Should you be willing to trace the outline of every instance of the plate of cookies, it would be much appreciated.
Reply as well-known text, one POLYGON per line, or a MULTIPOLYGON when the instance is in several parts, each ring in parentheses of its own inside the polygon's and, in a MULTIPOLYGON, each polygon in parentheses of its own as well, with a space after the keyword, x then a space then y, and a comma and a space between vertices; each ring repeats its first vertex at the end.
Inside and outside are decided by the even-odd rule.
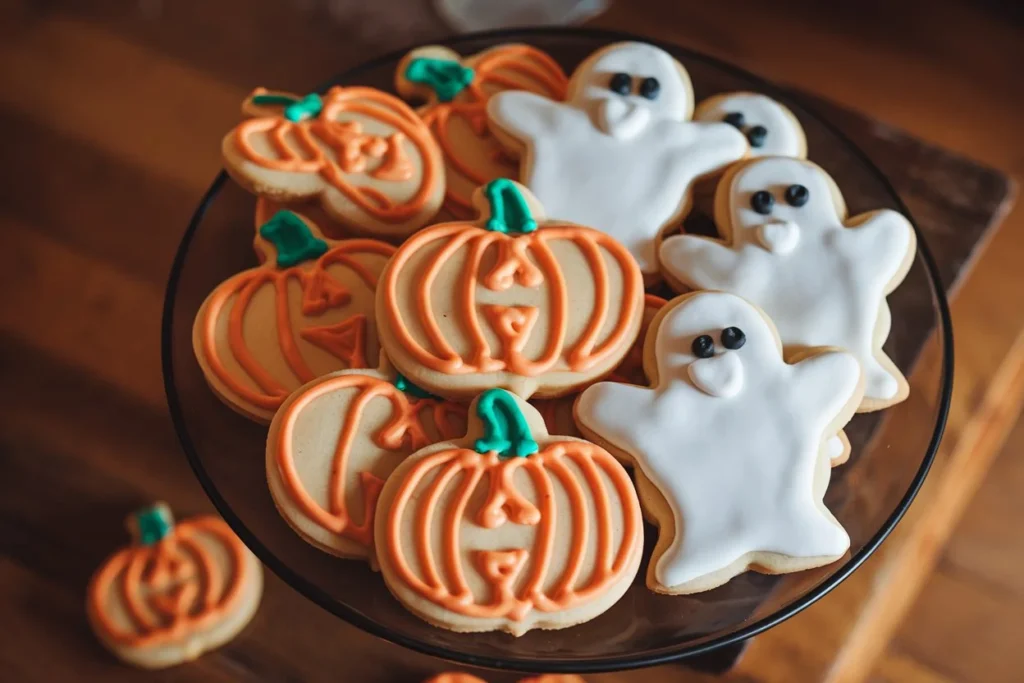
POLYGON ((601 671, 664 663, 740 642, 811 605, 855 570, 894 528, 923 481, 941 437, 951 390, 951 331, 945 298, 923 239, 885 176, 844 135, 790 94, 727 64, 680 48, 607 32, 558 29, 474 34, 389 55, 346 72, 311 94, 279 84, 253 89, 221 143, 224 168, 197 210, 174 262, 164 313, 163 359, 169 406, 185 453, 221 515, 258 558, 306 597, 362 629, 418 651, 475 665, 531 671, 601 671), (912 373, 927 344, 941 356, 939 377, 912 373))

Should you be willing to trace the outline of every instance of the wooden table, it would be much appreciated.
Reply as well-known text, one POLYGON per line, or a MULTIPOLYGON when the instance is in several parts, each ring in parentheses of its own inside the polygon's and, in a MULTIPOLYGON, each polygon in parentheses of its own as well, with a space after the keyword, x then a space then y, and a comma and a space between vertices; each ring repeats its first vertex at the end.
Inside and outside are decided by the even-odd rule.
MULTIPOLYGON (((234 643, 192 665, 157 674, 141 674, 116 663, 89 634, 82 607, 85 583, 102 558, 125 539, 120 524, 125 513, 149 499, 166 498, 182 513, 210 509, 183 460, 166 416, 159 371, 159 313, 165 276, 182 228, 219 162, 216 141, 234 120, 241 97, 257 83, 304 88, 365 56, 445 33, 422 4, 400 14, 368 6, 348 23, 334 24, 323 7, 288 13, 279 1, 223 0, 212 15, 206 4, 109 1, 85 8, 76 3, 24 1, 0 9, 0 115, 6 128, 0 214, 7 296, 0 308, 0 444, 0 513, 4 554, 0 562, 0 623, 6 626, 0 663, 13 680, 173 680, 177 681, 302 680, 415 681, 445 664, 404 651, 344 625, 269 576, 265 601, 253 625, 234 643)), ((996 287, 1024 280, 1011 249, 989 250, 984 266, 963 277, 981 245, 992 239, 1009 190, 1003 176, 853 116, 841 123, 891 175, 920 222, 937 225, 928 242, 941 258, 947 284, 961 276, 954 308, 959 335, 959 388, 946 441, 929 483, 908 518, 874 558, 836 591, 801 615, 756 639, 727 678, 770 681, 815 680, 832 672, 835 681, 863 678, 913 595, 913 589, 1003 437, 1024 387, 1024 322, 1011 297, 992 297, 996 287)), ((682 668, 670 665, 645 672, 594 676, 598 681, 679 680, 682 668)), ((935 374, 937 359, 926 353, 915 372, 935 374)), ((901 411, 925 410, 910 400, 901 411)))

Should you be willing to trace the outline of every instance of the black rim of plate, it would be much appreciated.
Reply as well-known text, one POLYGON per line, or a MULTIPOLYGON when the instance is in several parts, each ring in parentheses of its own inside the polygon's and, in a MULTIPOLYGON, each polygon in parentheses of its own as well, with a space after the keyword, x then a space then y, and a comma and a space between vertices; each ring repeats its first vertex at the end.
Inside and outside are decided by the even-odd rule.
MULTIPOLYGON (((689 646, 673 646, 642 654, 578 660, 534 660, 510 657, 500 658, 471 655, 426 643, 381 626, 372 619, 333 599, 278 558, 249 530, 224 499, 206 471, 187 430, 175 383, 171 341, 177 288, 188 249, 208 207, 228 179, 223 171, 216 177, 199 204, 183 236, 172 265, 165 294, 161 333, 162 370, 169 411, 177 434, 190 465, 208 497, 233 530, 270 570, 314 603, 364 631, 417 652, 478 667, 535 673, 552 672, 594 673, 658 665, 709 653, 722 647, 737 644, 788 619, 823 597, 855 571, 889 535, 917 495, 933 462, 944 431, 951 402, 953 369, 953 336, 949 308, 933 256, 911 214, 888 179, 856 144, 796 95, 726 62, 679 46, 618 31, 557 27, 553 28, 516 28, 465 34, 437 42, 455 48, 464 41, 511 38, 525 39, 531 36, 586 38, 611 42, 634 40, 657 45, 689 60, 702 61, 749 82, 779 100, 796 102, 802 110, 826 127, 861 161, 891 196, 899 210, 911 221, 917 236, 917 248, 935 294, 943 350, 940 393, 934 431, 919 468, 906 493, 877 533, 829 579, 786 607, 736 631, 689 646)), ((337 76, 330 84, 351 80, 363 72, 390 61, 398 62, 414 45, 365 62, 337 76)))

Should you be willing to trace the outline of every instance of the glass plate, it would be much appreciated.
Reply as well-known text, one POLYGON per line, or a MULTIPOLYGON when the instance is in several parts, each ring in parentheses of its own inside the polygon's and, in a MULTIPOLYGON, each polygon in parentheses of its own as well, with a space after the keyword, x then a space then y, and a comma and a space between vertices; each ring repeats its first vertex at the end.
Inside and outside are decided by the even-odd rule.
MULTIPOLYGON (((191 330, 194 317, 205 296, 226 277, 257 264, 252 248, 254 198, 220 174, 202 200, 180 244, 167 287, 162 334, 163 367, 169 408, 184 451, 212 502, 236 532, 270 569, 302 594, 343 619, 371 633, 417 651, 473 665, 527 671, 602 671, 658 664, 703 653, 741 641, 799 612, 840 583, 873 552, 902 516, 921 485, 938 446, 949 405, 952 370, 952 336, 947 306, 924 236, 918 232, 918 255, 904 283, 889 299, 894 323, 885 350, 908 377, 926 341, 934 336, 942 355, 941 378, 911 379, 912 393, 926 397, 911 410, 894 409, 856 417, 846 430, 853 447, 851 461, 835 470, 825 501, 849 533, 852 547, 843 560, 823 568, 775 578, 748 571, 714 591, 682 597, 659 596, 644 587, 644 575, 656 531, 648 526, 645 561, 630 591, 611 609, 589 623, 558 631, 535 631, 517 639, 502 633, 465 635, 432 627, 404 609, 365 563, 334 558, 303 542, 278 515, 267 489, 264 470, 265 427, 246 420, 220 402, 209 389, 193 356, 191 330)), ((671 45, 661 45, 683 62, 692 79, 697 101, 721 91, 750 90, 766 93, 789 105, 804 126, 811 157, 836 179, 852 214, 884 207, 909 213, 881 172, 841 133, 786 92, 721 61, 671 45)), ((593 30, 557 29, 503 31, 457 37, 446 43, 465 56, 501 43, 524 42, 549 52, 569 72, 587 55, 606 44, 638 37, 593 30)), ((405 49, 351 69, 330 83, 371 85, 391 91, 394 70, 405 49)))

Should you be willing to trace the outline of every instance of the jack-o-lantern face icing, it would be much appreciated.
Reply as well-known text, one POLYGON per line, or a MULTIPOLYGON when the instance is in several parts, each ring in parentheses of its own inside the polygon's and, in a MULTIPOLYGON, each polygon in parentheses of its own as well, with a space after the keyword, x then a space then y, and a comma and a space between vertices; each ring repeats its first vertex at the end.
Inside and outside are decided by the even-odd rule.
POLYGON ((483 214, 476 223, 453 222, 437 225, 419 232, 401 246, 385 270, 377 297, 377 316, 382 346, 398 370, 427 391, 452 398, 467 398, 491 387, 507 388, 523 398, 563 395, 613 370, 638 336, 643 308, 643 279, 627 250, 609 236, 586 227, 544 219, 537 204, 522 186, 501 178, 481 189, 475 198, 483 214))
POLYGON ((269 487, 276 506, 288 523, 307 541, 329 553, 352 558, 369 558, 373 564, 373 513, 380 490, 391 471, 408 455, 430 444, 464 434, 466 408, 425 394, 396 374, 386 370, 344 370, 312 382, 294 393, 277 413, 271 425, 267 441, 266 464, 269 487))
MULTIPOLYGON (((644 312, 640 334, 627 355, 616 369, 609 376, 608 380, 630 384, 647 384, 643 366, 643 349, 649 325, 659 310, 666 302, 663 298, 646 293, 644 300, 644 312)), ((576 436, 582 436, 574 420, 572 407, 579 393, 576 393, 556 398, 530 401, 542 416, 549 433, 576 436)))
POLYGON ((441 152, 423 121, 403 101, 381 91, 365 87, 334 87, 322 96, 313 94, 302 97, 258 89, 243 103, 243 114, 249 117, 223 138, 222 155, 227 171, 242 185, 256 194, 287 201, 318 198, 326 212, 352 230, 369 236, 401 239, 428 222, 437 212, 443 199, 445 182, 441 152))
POLYGON ((498 46, 466 58, 443 46, 427 46, 412 51, 400 63, 396 72, 396 87, 403 96, 424 98, 428 102, 417 111, 430 128, 444 155, 446 168, 446 194, 444 206, 452 214, 460 218, 470 218, 473 212, 471 203, 472 193, 478 187, 500 177, 516 177, 518 163, 510 158, 490 132, 486 114, 487 101, 496 93, 509 90, 526 90, 558 101, 564 98, 568 80, 561 68, 549 55, 528 45, 511 44, 498 46))
POLYGON ((642 547, 642 525, 638 499, 626 471, 607 451, 591 443, 570 437, 548 435, 539 414, 526 402, 499 388, 481 394, 470 407, 469 432, 463 440, 432 445, 405 459, 388 480, 378 502, 375 534, 382 574, 392 593, 409 609, 431 623, 460 632, 502 630, 518 636, 534 628, 557 629, 588 621, 608 609, 627 589, 639 567, 642 547))
POLYGON ((199 310, 192 330, 195 354, 211 387, 228 405, 252 419, 268 422, 289 393, 303 384, 332 371, 378 364, 379 349, 374 321, 374 292, 379 275, 395 248, 377 240, 357 239, 338 241, 325 239, 315 224, 290 211, 280 211, 259 228, 254 246, 263 264, 233 276, 215 288, 199 310))
POLYGON ((198 517, 175 525, 167 506, 161 503, 139 511, 128 520, 135 543, 110 557, 93 577, 88 590, 87 610, 91 625, 101 641, 119 657, 132 664, 147 668, 160 668, 191 660, 229 640, 246 625, 256 611, 262 591, 262 570, 258 561, 221 519, 211 516, 198 517))

